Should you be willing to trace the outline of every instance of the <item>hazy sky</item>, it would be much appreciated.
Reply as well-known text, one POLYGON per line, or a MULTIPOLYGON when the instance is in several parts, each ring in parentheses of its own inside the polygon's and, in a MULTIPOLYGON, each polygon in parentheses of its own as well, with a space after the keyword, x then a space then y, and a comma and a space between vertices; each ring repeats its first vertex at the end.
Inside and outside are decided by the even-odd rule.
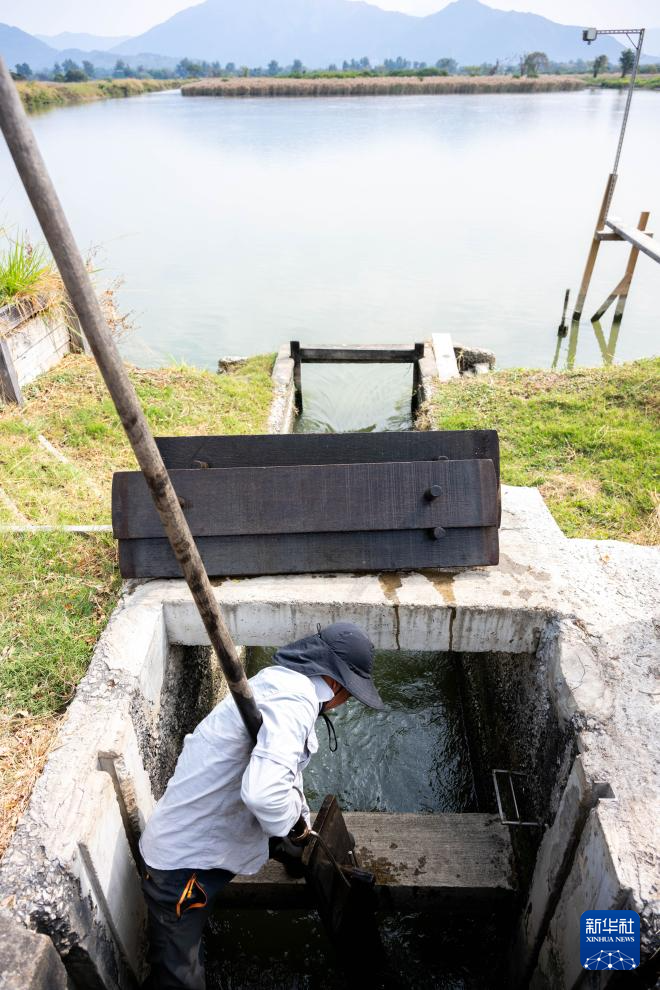
MULTIPOLYGON (((0 22, 11 24, 31 33, 56 34, 62 31, 87 32, 104 35, 137 34, 166 19, 178 11, 192 5, 190 0, 111 0, 47 0, 0 0, 0 22)), ((531 11, 561 22, 580 25, 592 24, 600 26, 635 27, 660 27, 660 0, 489 0, 489 5, 506 10, 531 11)), ((446 6, 450 0, 378 0, 378 7, 421 15, 436 11, 446 6)))

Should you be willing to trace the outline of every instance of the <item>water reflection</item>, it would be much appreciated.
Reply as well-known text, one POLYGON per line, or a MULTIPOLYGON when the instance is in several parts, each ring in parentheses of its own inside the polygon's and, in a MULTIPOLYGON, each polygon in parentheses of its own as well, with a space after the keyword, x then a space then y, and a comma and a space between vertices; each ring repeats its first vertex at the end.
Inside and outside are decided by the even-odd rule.
MULTIPOLYGON (((589 321, 599 350, 601 359, 604 366, 609 366, 614 362, 623 318, 623 311, 625 307, 625 299, 621 305, 620 298, 607 339, 601 321, 595 318, 589 321)), ((569 370, 573 370, 576 363, 581 326, 588 333, 586 326, 586 321, 573 320, 571 324, 566 353, 566 360, 563 367, 569 370)), ((554 371, 560 369, 560 359, 565 336, 558 333, 556 347, 551 367, 554 371)))

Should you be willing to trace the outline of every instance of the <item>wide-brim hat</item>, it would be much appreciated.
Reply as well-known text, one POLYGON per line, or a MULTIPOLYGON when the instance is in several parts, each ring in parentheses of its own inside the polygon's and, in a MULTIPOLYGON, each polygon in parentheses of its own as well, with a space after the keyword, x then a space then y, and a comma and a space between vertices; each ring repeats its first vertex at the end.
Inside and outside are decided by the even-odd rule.
POLYGON ((363 631, 353 623, 339 622, 322 629, 319 625, 317 634, 306 637, 279 649, 273 657, 274 663, 310 676, 325 675, 332 677, 348 690, 349 694, 370 708, 383 711, 385 706, 373 682, 372 675, 375 648, 363 631))

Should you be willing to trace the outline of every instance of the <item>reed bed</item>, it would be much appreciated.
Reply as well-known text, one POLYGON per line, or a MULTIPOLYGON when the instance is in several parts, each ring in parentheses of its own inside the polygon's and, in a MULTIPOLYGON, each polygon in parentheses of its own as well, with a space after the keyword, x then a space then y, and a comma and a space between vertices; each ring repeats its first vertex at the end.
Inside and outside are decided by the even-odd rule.
POLYGON ((546 75, 538 78, 488 77, 388 77, 316 78, 269 78, 265 77, 208 79, 193 82, 182 87, 182 95, 190 97, 201 96, 228 97, 302 97, 388 95, 500 93, 536 93, 579 90, 585 88, 585 81, 579 77, 546 75))
POLYGON ((27 113, 34 113, 60 106, 74 105, 106 99, 130 97, 180 87, 180 80, 160 80, 127 78, 92 81, 77 83, 29 82, 18 82, 17 87, 27 113))

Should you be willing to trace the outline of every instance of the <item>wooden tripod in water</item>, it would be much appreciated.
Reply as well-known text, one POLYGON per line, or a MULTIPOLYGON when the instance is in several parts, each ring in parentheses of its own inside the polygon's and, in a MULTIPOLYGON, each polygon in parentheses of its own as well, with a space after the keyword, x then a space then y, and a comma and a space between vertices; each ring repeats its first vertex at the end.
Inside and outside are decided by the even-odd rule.
POLYGON ((591 29, 584 32, 583 38, 590 44, 600 35, 626 35, 635 48, 635 59, 630 81, 618 142, 613 170, 608 178, 573 313, 568 351, 568 366, 572 367, 576 355, 579 325, 599 252, 601 243, 605 241, 622 241, 630 244, 631 248, 626 269, 622 278, 591 318, 605 363, 610 363, 614 354, 614 348, 640 251, 660 263, 660 250, 653 240, 653 234, 647 232, 648 212, 642 212, 636 229, 623 224, 609 215, 618 176, 618 172, 645 35, 644 29, 591 29), (601 318, 616 301, 616 306, 612 331, 607 345, 600 324, 601 318), (637 42, 632 41, 632 35, 637 35, 637 42))

